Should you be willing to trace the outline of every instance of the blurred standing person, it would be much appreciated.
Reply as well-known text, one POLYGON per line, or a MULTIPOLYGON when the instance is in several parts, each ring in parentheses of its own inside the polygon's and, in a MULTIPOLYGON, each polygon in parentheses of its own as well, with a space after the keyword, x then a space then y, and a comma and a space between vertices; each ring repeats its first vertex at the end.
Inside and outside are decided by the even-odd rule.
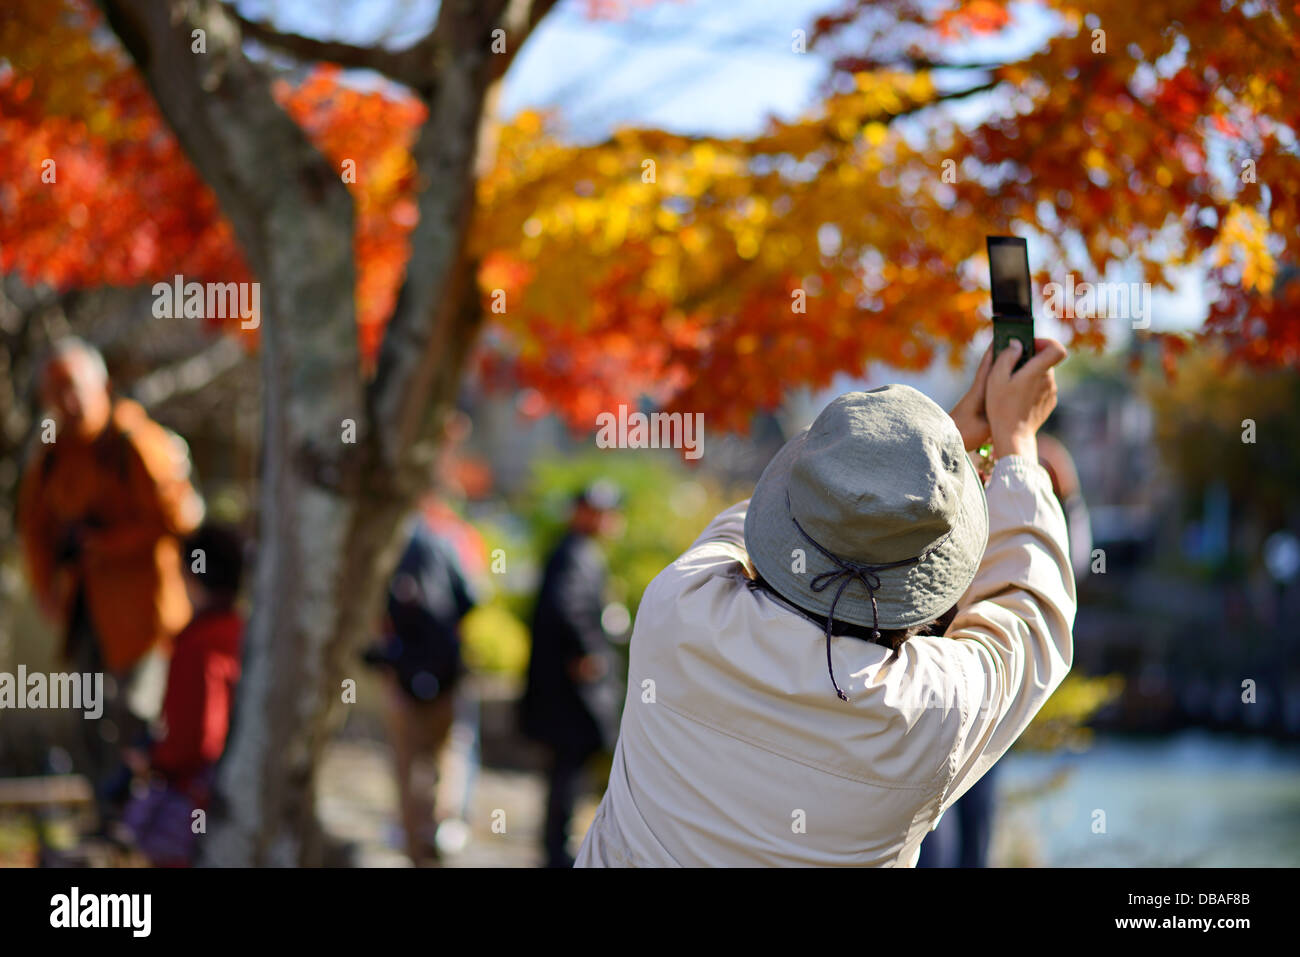
MULTIPOLYGON (((406 547, 390 580, 382 640, 365 654, 367 661, 385 668, 387 689, 386 714, 394 757, 401 818, 407 853, 413 864, 436 863, 440 857, 436 797, 439 766, 456 714, 457 690, 466 671, 462 656, 460 622, 479 601, 473 582, 485 569, 485 547, 476 529, 458 516, 441 495, 430 492, 410 520, 406 547)), ((449 419, 443 449, 437 468, 439 485, 446 491, 454 490, 451 465, 455 451, 469 434, 469 418, 458 412, 449 419)))
POLYGON ((369 661, 388 666, 388 718, 395 759, 400 808, 408 856, 417 864, 438 860, 434 798, 438 764, 455 716, 455 691, 464 674, 459 623, 477 602, 454 548, 419 515, 413 521, 407 545, 388 587, 386 629, 382 644, 370 654, 369 661))
POLYGON ((619 492, 610 482, 598 480, 576 497, 567 532, 547 561, 532 624, 532 644, 527 687, 521 706, 522 727, 526 735, 548 746, 553 754, 543 839, 547 867, 571 867, 574 861, 567 848, 569 827, 587 761, 599 751, 612 749, 617 737, 618 692, 613 683, 609 642, 602 623, 608 572, 597 537, 613 530, 618 520, 619 492))
POLYGON ((40 379, 42 405, 53 420, 53 440, 36 446, 20 487, 18 521, 30 583, 44 613, 64 631, 63 659, 79 672, 105 672, 103 719, 85 724, 85 757, 103 827, 116 817, 130 781, 121 750, 141 737, 160 709, 170 640, 191 617, 183 581, 179 538, 193 530, 203 517, 203 504, 190 483, 188 458, 182 443, 131 400, 113 398, 103 357, 89 344, 71 337, 56 344, 40 379))

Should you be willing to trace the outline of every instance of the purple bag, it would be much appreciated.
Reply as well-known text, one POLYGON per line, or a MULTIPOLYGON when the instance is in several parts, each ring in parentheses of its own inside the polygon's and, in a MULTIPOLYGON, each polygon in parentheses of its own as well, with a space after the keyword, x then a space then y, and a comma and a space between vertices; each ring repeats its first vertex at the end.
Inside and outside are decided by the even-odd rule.
POLYGON ((132 833, 136 846, 153 866, 191 866, 195 857, 197 837, 193 830, 193 812, 198 808, 193 797, 162 782, 151 782, 146 792, 132 797, 123 813, 123 823, 132 833))

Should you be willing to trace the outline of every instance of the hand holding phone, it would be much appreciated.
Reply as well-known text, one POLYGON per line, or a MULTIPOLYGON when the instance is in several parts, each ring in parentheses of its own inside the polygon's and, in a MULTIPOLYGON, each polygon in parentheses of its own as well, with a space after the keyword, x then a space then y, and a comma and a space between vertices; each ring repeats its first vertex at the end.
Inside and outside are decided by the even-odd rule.
POLYGON ((995 361, 989 372, 986 390, 986 413, 994 449, 998 458, 1008 455, 1019 455, 1037 462, 1037 433, 1056 405, 1057 389, 1053 367, 1067 357, 1067 349, 1055 340, 1043 338, 1036 341, 1036 355, 1021 372, 1014 372, 1011 355, 995 361))

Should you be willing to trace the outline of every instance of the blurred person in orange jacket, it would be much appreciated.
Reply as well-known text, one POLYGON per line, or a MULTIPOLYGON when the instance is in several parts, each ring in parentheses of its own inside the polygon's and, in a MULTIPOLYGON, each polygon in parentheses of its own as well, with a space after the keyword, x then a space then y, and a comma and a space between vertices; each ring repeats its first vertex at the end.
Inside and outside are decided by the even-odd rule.
POLYGON ((47 417, 20 487, 18 521, 30 583, 41 608, 64 632, 63 660, 81 672, 105 672, 103 718, 86 724, 84 739, 86 769, 94 782, 102 827, 121 805, 130 777, 122 761, 122 748, 143 736, 146 724, 160 712, 170 640, 188 621, 191 610, 182 579, 179 538, 198 527, 204 506, 190 483, 188 457, 180 440, 158 424, 134 401, 114 398, 102 356, 89 344, 71 337, 56 344, 41 373, 40 395, 47 417))

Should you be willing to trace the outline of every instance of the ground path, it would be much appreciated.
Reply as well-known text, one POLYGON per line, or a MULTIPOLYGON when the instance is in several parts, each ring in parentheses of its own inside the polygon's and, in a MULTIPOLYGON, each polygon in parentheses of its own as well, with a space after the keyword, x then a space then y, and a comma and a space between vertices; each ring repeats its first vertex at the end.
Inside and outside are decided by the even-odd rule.
MULTIPOLYGON (((327 749, 321 770, 319 810, 323 822, 334 836, 356 843, 356 865, 366 867, 410 865, 401 848, 397 819, 396 791, 388 749, 377 742, 351 739, 335 741, 327 749)), ((476 867, 535 867, 541 862, 539 843, 545 803, 545 779, 535 772, 489 768, 481 768, 471 792, 469 823, 471 835, 464 852, 445 861, 447 866, 476 867), (504 811, 505 833, 492 833, 493 811, 504 811)), ((596 797, 590 794, 579 806, 574 823, 574 834, 581 836, 595 813, 596 797)))

